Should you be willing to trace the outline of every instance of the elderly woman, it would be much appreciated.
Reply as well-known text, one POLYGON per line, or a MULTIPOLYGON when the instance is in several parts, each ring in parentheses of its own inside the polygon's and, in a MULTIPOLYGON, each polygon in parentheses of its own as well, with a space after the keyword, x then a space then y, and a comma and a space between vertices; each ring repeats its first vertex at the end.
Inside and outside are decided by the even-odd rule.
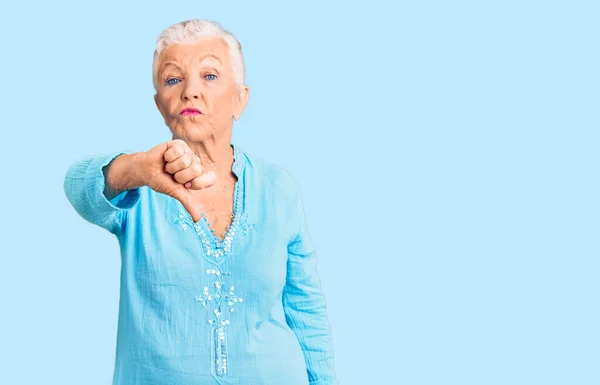
POLYGON ((65 193, 76 211, 86 220, 110 231, 119 241, 122 259, 119 316, 114 384, 166 385, 221 384, 336 385, 331 336, 325 302, 317 272, 315 249, 310 239, 298 185, 286 170, 245 152, 231 143, 232 119, 239 119, 248 101, 249 89, 244 83, 244 63, 239 42, 218 24, 200 20, 190 20, 170 26, 159 37, 153 64, 154 100, 173 138, 143 153, 119 152, 83 158, 69 167, 64 184, 65 193))

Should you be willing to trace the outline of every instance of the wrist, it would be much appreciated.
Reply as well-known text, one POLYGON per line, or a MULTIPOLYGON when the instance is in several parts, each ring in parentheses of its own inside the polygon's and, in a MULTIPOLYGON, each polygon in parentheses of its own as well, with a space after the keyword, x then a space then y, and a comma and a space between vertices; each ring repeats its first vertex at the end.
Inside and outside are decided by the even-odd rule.
POLYGON ((135 152, 137 153, 128 154, 130 158, 129 161, 129 170, 131 174, 130 184, 129 189, 136 188, 147 185, 147 183, 149 176, 148 168, 147 168, 145 160, 145 152, 135 152))
POLYGON ((103 171, 105 178, 105 187, 104 192, 107 199, 111 199, 125 191, 137 188, 144 185, 144 176, 143 161, 141 153, 126 153, 118 156, 111 161, 103 171))

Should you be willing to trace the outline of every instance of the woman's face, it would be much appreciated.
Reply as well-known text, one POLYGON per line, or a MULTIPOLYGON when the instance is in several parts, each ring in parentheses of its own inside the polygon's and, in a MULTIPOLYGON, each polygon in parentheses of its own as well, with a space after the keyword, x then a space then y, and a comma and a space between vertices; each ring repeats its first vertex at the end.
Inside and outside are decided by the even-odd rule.
POLYGON ((156 104, 167 125, 172 132, 174 138, 192 142, 202 141, 213 136, 219 136, 232 128, 232 118, 238 120, 246 105, 249 91, 247 86, 239 87, 235 82, 227 43, 220 38, 204 38, 190 44, 174 44, 165 49, 158 59, 157 83, 158 87, 155 97, 156 104), (200 113, 182 112, 186 109, 198 109, 200 113))

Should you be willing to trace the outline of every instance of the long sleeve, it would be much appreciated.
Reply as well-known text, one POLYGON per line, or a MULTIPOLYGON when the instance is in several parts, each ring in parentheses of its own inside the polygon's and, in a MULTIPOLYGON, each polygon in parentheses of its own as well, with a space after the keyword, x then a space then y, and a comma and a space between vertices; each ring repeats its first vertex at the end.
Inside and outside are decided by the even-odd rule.
POLYGON ((321 289, 321 284, 317 269, 316 251, 310 239, 305 216, 301 194, 298 186, 294 183, 295 196, 294 201, 298 226, 297 236, 288 246, 287 278, 283 293, 283 301, 286 320, 298 339, 302 348, 306 363, 310 385, 336 385, 340 383, 335 379, 334 358, 330 326, 328 319, 325 297, 321 289))
POLYGON ((69 201, 79 215, 89 222, 102 227, 114 234, 118 234, 122 230, 126 211, 132 208, 140 199, 140 188, 128 190, 110 200, 104 195, 105 183, 103 168, 119 155, 125 154, 128 152, 116 152, 95 156, 89 156, 74 162, 67 171, 64 182, 64 191, 69 201))

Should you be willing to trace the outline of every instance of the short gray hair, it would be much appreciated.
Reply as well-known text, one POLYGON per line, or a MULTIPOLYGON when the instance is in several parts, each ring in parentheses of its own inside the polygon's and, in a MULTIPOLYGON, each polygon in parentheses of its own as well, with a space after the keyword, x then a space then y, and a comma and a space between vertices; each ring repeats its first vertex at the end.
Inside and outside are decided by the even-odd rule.
POLYGON ((239 86, 243 85, 245 80, 245 67, 241 45, 233 34, 223 28, 218 22, 204 20, 194 19, 180 22, 170 26, 161 33, 157 40, 157 46, 153 54, 152 74, 154 89, 158 90, 158 59, 161 53, 168 47, 174 44, 179 44, 192 43, 201 38, 221 38, 228 44, 235 82, 239 86))

